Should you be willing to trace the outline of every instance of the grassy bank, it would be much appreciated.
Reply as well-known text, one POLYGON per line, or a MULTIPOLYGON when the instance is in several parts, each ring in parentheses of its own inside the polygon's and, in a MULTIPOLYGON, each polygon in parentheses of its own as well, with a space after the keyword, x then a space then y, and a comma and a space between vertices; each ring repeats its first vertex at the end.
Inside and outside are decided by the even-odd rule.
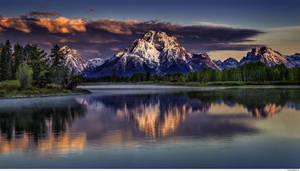
POLYGON ((205 83, 195 82, 161 82, 157 84, 172 85, 177 85, 194 86, 237 86, 254 85, 300 85, 300 82, 293 82, 277 81, 259 82, 248 82, 230 81, 218 81, 214 82, 209 82, 205 83))
POLYGON ((191 86, 236 86, 255 85, 300 85, 300 82, 279 81, 258 82, 248 82, 230 81, 220 81, 203 83, 197 82, 177 82, 161 81, 157 82, 151 81, 144 81, 142 82, 88 82, 81 84, 84 85, 100 85, 119 84, 146 84, 165 85, 172 85, 191 86))
POLYGON ((0 98, 13 98, 32 97, 36 97, 55 96, 71 95, 82 94, 86 94, 90 92, 87 90, 76 88, 78 89, 73 90, 59 89, 54 86, 50 86, 47 88, 40 88, 32 87, 25 90, 23 90, 21 89, 18 81, 16 80, 12 80, 8 81, 4 81, 0 82, 0 98))

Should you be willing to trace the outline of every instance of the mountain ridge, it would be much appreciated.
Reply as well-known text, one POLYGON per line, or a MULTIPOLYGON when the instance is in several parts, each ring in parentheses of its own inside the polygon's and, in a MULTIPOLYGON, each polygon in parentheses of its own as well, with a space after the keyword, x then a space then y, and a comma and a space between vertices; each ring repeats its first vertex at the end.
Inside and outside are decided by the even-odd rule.
POLYGON ((178 41, 176 37, 172 36, 168 36, 165 32, 154 31, 150 30, 141 37, 133 41, 131 45, 127 48, 119 51, 112 57, 105 60, 101 58, 94 58, 87 60, 83 57, 80 54, 77 50, 72 49, 67 46, 63 46, 61 49, 67 60, 67 65, 72 69, 79 73, 84 73, 85 76, 93 78, 97 77, 108 76, 114 74, 121 76, 129 76, 135 73, 140 73, 161 74, 159 75, 170 74, 180 72, 185 74, 192 71, 199 71, 205 68, 211 68, 217 70, 235 68, 246 63, 253 62, 260 62, 268 66, 272 66, 282 64, 289 68, 296 66, 300 66, 300 54, 298 53, 289 56, 285 56, 274 50, 265 46, 251 49, 240 61, 232 57, 227 58, 223 62, 219 60, 212 60, 207 53, 197 54, 193 54, 185 49, 178 41))
POLYGON ((192 71, 200 70, 204 68, 211 67, 215 69, 221 69, 216 65, 214 64, 207 54, 200 60, 198 55, 193 54, 185 49, 178 41, 176 37, 172 36, 168 36, 165 32, 159 32, 151 30, 146 33, 142 38, 137 39, 132 43, 130 47, 120 51, 102 65, 95 69, 96 73, 88 73, 89 77, 103 76, 110 75, 114 73, 120 76, 128 76, 140 72, 154 74, 169 74, 178 72, 185 73, 192 71))

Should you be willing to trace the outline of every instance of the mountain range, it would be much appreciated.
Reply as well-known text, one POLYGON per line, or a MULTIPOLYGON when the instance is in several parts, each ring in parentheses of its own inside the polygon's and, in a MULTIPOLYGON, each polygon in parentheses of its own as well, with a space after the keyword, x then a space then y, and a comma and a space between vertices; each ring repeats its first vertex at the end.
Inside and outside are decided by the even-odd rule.
POLYGON ((114 74, 121 76, 129 76, 135 73, 141 73, 160 74, 160 75, 176 73, 176 72, 187 73, 193 71, 199 71, 205 68, 211 68, 217 70, 229 69, 230 68, 235 68, 246 63, 253 62, 261 62, 268 66, 272 66, 282 64, 289 68, 296 66, 300 66, 300 55, 299 53, 289 56, 285 56, 276 51, 264 46, 258 48, 254 48, 249 52, 239 61, 231 57, 223 61, 217 60, 212 60, 207 53, 197 54, 193 54, 185 49, 178 41, 176 37, 172 36, 168 36, 165 32, 149 31, 141 38, 134 40, 130 47, 119 51, 112 57, 105 60, 101 58, 94 58, 87 60, 83 57, 80 54, 77 50, 72 49, 67 46, 63 46, 61 50, 66 59, 66 65, 73 70, 79 73, 83 73, 85 77, 93 78, 107 76, 114 74))

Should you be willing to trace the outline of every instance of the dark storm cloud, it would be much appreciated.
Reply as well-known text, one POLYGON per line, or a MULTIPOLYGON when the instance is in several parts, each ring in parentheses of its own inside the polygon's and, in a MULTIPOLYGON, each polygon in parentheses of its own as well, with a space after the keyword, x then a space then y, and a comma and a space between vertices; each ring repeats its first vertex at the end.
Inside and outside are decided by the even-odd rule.
POLYGON ((56 12, 46 11, 47 12, 37 11, 33 11, 28 14, 31 16, 36 16, 43 17, 47 17, 51 16, 56 17, 61 16, 61 14, 56 12))
MULTIPOLYGON (((181 44, 187 49, 193 52, 200 52, 218 50, 245 50, 255 46, 245 44, 245 42, 249 42, 252 37, 262 33, 261 31, 250 29, 242 29, 222 27, 202 26, 201 25, 189 26, 178 25, 166 22, 153 21, 141 22, 131 20, 123 21, 108 19, 91 20, 85 19, 69 19, 61 16, 56 18, 52 18, 42 17, 38 18, 22 17, 0 17, 0 42, 8 39, 14 42, 25 43, 31 43, 38 44, 40 47, 48 49, 55 43, 62 45, 66 44, 80 51, 85 57, 95 57, 97 56, 106 58, 110 57, 120 49, 129 47, 132 41, 141 37, 146 32, 150 30, 163 31, 170 35, 176 36, 181 44)), ((44 15, 49 15, 52 13, 47 12, 43 12, 44 15)))

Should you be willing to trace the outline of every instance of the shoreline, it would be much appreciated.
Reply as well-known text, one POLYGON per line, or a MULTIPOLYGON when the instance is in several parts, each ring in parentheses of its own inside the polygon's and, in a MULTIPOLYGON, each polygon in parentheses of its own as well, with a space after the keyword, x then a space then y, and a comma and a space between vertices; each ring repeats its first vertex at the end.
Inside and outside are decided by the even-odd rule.
POLYGON ((172 86, 177 87, 175 86, 190 87, 196 88, 199 87, 234 87, 238 88, 240 87, 244 87, 271 86, 277 87, 284 86, 300 86, 300 84, 296 83, 292 84, 288 84, 285 82, 270 83, 270 82, 265 83, 261 83, 247 82, 243 83, 239 82, 240 83, 234 82, 211 82, 207 83, 191 82, 184 83, 180 82, 158 82, 147 81, 143 82, 86 82, 79 85, 78 86, 75 91, 67 92, 67 90, 58 90, 61 92, 46 94, 48 93, 42 94, 44 93, 38 94, 5 94, 2 96, 0 96, 0 100, 3 99, 13 99, 32 98, 53 97, 58 96, 56 97, 63 96, 67 96, 80 95, 89 94, 93 93, 89 90, 82 87, 86 86, 101 85, 99 86, 108 85, 116 85, 114 86, 121 85, 144 85, 165 86, 172 86))
POLYGON ((44 94, 28 94, 30 95, 19 94, 3 96, 0 96, 0 100, 3 99, 15 99, 32 98, 37 98, 48 97, 52 97, 69 96, 78 95, 91 94, 92 92, 86 89, 78 88, 76 90, 69 93, 65 92, 54 93, 44 94))
POLYGON ((277 81, 271 82, 237 82, 233 81, 227 82, 210 82, 206 83, 194 82, 169 82, 165 81, 157 82, 149 81, 146 81, 142 82, 86 82, 79 85, 79 86, 98 85, 159 85, 178 86, 197 87, 202 87, 219 86, 223 87, 232 86, 238 87, 249 86, 295 86, 300 86, 300 82, 275 82, 277 81))

